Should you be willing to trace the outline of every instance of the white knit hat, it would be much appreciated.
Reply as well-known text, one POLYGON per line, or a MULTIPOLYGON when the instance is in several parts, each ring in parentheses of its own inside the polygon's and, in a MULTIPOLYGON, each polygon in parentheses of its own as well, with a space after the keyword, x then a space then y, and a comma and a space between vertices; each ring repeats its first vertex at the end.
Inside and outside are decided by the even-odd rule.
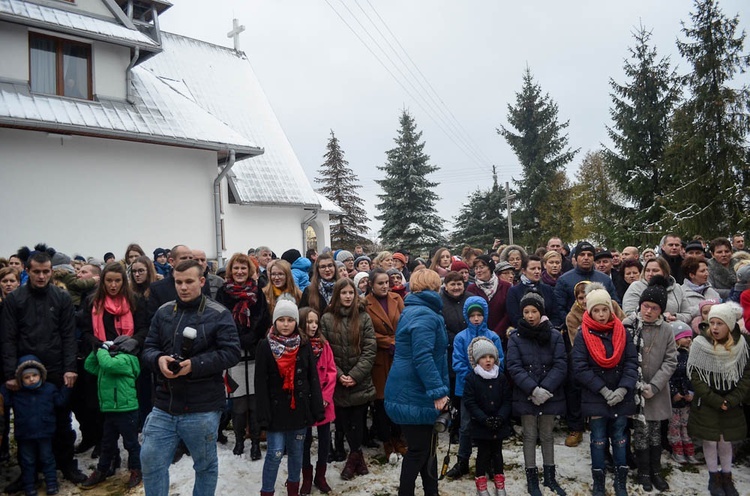
POLYGON ((484 356, 489 355, 494 356, 496 363, 499 358, 497 348, 491 340, 482 336, 473 339, 469 346, 469 350, 475 364, 484 356))
POLYGON ((709 323, 712 318, 717 318, 723 321, 729 328, 730 332, 734 329, 738 321, 742 316, 742 308, 737 304, 733 302, 729 302, 711 306, 708 317, 709 323))
POLYGON ((295 303, 286 298, 282 298, 276 301, 273 314, 273 321, 274 323, 280 318, 285 316, 293 318, 298 325, 299 323, 299 312, 297 307, 295 303))
POLYGON ((586 300, 586 308, 589 313, 595 305, 606 305, 613 313, 613 309, 611 297, 609 293, 601 283, 591 283, 585 288, 586 300))
POLYGON ((369 278, 369 274, 366 272, 358 272, 354 277, 353 281, 356 287, 359 287, 359 284, 363 278, 369 278))

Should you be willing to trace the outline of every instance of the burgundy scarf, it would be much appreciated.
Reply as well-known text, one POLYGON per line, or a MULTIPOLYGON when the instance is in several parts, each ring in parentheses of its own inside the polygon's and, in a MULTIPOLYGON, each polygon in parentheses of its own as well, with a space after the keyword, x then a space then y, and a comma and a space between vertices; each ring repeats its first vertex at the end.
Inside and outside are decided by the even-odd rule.
POLYGON ((294 391, 294 383, 296 360, 300 344, 300 337, 298 333, 287 337, 279 335, 272 330, 268 336, 268 341, 273 355, 283 382, 282 389, 291 395, 290 407, 293 411, 296 407, 294 391))
POLYGON ((248 279, 244 285, 240 285, 230 281, 225 284, 225 292, 230 296, 239 300, 232 309, 232 313, 234 320, 244 327, 250 327, 251 308, 257 303, 258 296, 256 284, 252 279, 248 279))

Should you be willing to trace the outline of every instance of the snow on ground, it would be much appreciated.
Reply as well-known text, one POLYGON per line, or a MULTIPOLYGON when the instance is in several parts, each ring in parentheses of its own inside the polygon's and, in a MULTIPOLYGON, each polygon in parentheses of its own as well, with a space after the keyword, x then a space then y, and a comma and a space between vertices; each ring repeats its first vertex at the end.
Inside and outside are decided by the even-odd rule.
MULTIPOLYGON (((330 463, 328 470, 328 480, 333 489, 332 495, 371 496, 396 496, 401 462, 394 465, 385 463, 380 449, 365 449, 370 475, 357 477, 351 481, 343 481, 339 476, 345 462, 330 463)), ((217 494, 223 496, 259 494, 263 460, 252 462, 249 458, 249 440, 246 444, 248 451, 241 458, 232 454, 234 440, 231 432, 227 431, 229 442, 225 445, 219 444, 219 478, 217 494)), ((579 447, 569 448, 564 445, 565 433, 557 429, 555 433, 555 454, 559 481, 570 496, 591 495, 591 483, 588 433, 579 447)), ((694 467, 680 466, 673 462, 665 451, 662 458, 671 488, 670 494, 683 496, 708 494, 706 465, 694 467)), ((512 496, 526 494, 521 440, 512 439, 504 444, 505 470, 508 494, 512 496)), ((61 495, 115 496, 127 494, 144 495, 142 487, 128 493, 124 490, 128 472, 123 468, 103 486, 92 490, 82 491, 66 481, 61 481, 61 495)), ((192 460, 186 456, 170 468, 171 496, 188 496, 192 494, 193 479, 192 460)), ((440 495, 445 496, 458 496, 476 494, 473 480, 468 477, 459 481, 440 480, 440 495)), ((745 461, 734 469, 734 477, 739 493, 744 496, 750 496, 750 467, 745 461)), ((276 485, 276 495, 285 496, 286 457, 282 462, 276 485)), ((78 457, 82 469, 88 474, 94 468, 96 461, 90 458, 90 452, 78 457)), ((438 449, 438 469, 447 450, 447 433, 440 437, 438 449)), ((3 469, 6 481, 13 480, 18 473, 18 466, 3 469)), ((631 481, 628 488, 630 496, 647 494, 631 481)), ((613 495, 612 478, 607 476, 607 496, 613 495)), ((452 445, 451 463, 455 462, 456 445, 452 445)), ((537 449, 537 463, 541 470, 541 452, 537 449)), ((418 478, 416 494, 421 495, 421 482, 418 478)), ((543 487, 544 496, 552 496, 552 492, 543 487)), ((128 454, 123 450, 123 467, 128 454)), ((321 494, 314 487, 313 494, 321 494)), ((261 445, 265 456, 265 444, 261 445)))

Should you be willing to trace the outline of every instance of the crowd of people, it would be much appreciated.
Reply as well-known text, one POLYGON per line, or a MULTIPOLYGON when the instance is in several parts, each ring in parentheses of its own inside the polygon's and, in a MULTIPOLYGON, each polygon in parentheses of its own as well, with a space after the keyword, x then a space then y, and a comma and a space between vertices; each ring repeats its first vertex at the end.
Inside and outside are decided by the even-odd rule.
POLYGON ((559 496, 566 494, 564 481, 557 480, 553 430, 560 417, 569 430, 565 445, 576 448, 589 428, 593 495, 604 496, 607 470, 613 472, 615 496, 627 495, 628 470, 637 469, 636 481, 646 491, 670 488, 660 466, 665 448, 678 463, 698 463, 695 450, 702 451, 709 474, 708 491, 715 496, 738 495, 732 479, 732 443, 747 438, 746 409, 750 387, 747 329, 750 324, 750 258, 741 235, 704 242, 667 234, 656 249, 604 249, 582 240, 572 250, 556 237, 530 254, 522 246, 463 247, 459 255, 439 246, 423 259, 406 251, 367 253, 361 248, 301 252, 292 248, 278 256, 266 245, 235 254, 218 271, 203 251, 180 245, 146 254, 138 244, 128 245, 121 260, 109 252, 101 259, 68 256, 44 245, 25 248, 0 261, 0 350, 3 368, 4 430, 0 458, 9 460, 11 410, 21 476, 5 490, 36 495, 41 471, 48 495, 58 492, 57 471, 84 489, 96 487, 121 468, 119 436, 128 455, 129 489, 143 483, 147 495, 169 494, 169 464, 186 455, 193 457, 196 495, 215 494, 219 470, 216 444, 229 442, 224 433, 232 423, 235 456, 245 456, 246 439, 250 440, 249 459, 261 461, 266 440, 260 495, 274 495, 280 463, 287 456, 287 495, 331 492, 326 472, 330 462, 344 462, 340 477, 346 481, 370 472, 363 447, 381 447, 387 460, 403 457, 398 495, 414 495, 418 476, 426 495, 438 495, 436 447, 440 423, 450 423, 450 442, 458 445, 458 462, 445 473, 449 481, 469 475, 473 447, 477 449, 474 477, 478 496, 506 495, 502 441, 520 432, 528 494, 541 495, 541 484, 559 496), (88 476, 80 472, 74 455, 90 451, 98 464, 88 476), (71 414, 79 424, 81 438, 77 444, 71 414), (539 443, 542 457, 541 473, 535 455, 539 443), (313 468, 312 445, 317 439, 317 459, 313 468))

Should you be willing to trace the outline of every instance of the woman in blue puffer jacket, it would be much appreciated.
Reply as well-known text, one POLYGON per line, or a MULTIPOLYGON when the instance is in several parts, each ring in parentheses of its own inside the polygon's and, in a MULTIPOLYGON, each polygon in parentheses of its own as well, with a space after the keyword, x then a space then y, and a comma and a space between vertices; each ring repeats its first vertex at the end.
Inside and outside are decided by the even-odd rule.
POLYGON ((449 383, 447 356, 448 339, 442 314, 442 300, 437 292, 440 287, 440 279, 436 272, 423 270, 414 273, 410 279, 411 291, 405 301, 405 306, 396 331, 394 361, 387 380, 385 391, 385 409, 391 420, 401 426, 408 445, 408 451, 403 459, 398 496, 414 496, 416 476, 422 474, 425 495, 437 495, 437 459, 435 455, 436 437, 433 426, 438 414, 448 405, 449 383))

